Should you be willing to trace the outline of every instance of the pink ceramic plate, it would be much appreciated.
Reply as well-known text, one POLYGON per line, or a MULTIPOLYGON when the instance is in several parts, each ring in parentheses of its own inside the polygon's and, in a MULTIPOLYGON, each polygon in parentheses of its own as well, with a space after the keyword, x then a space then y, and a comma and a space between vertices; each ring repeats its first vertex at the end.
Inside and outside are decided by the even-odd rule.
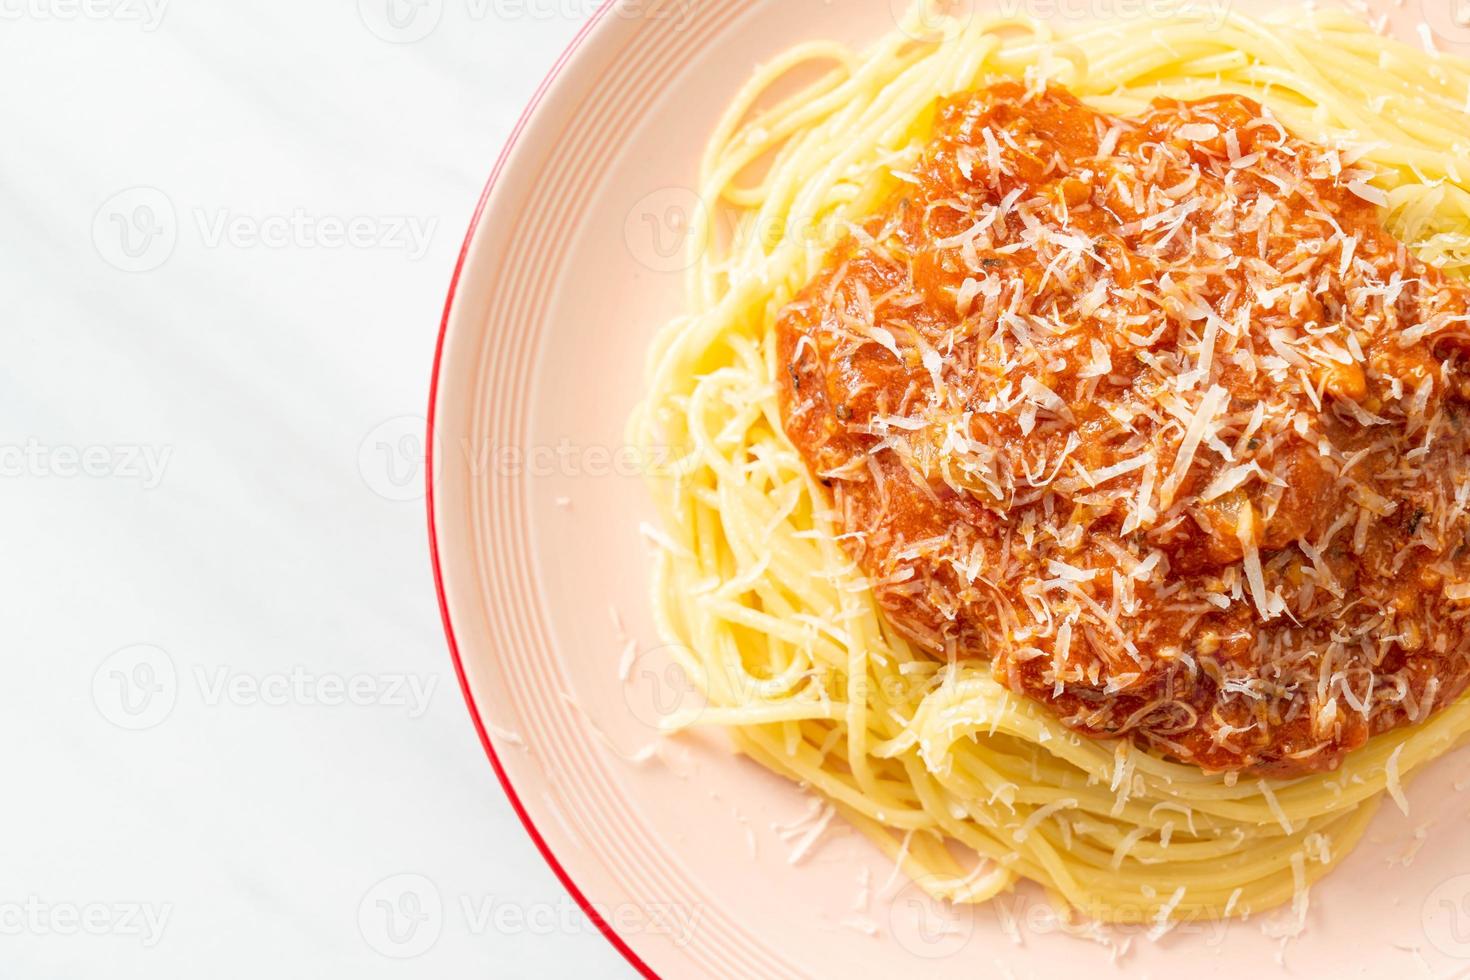
MULTIPOLYGON (((1048 977, 1107 969, 1117 950, 1063 934, 1041 896, 1028 888, 993 906, 959 912, 937 907, 892 873, 891 863, 839 823, 813 836, 812 801, 803 791, 730 754, 717 736, 656 746, 654 724, 689 696, 659 649, 647 604, 647 547, 638 525, 650 517, 641 461, 624 445, 624 423, 641 395, 646 349, 656 328, 681 310, 682 230, 697 200, 689 189, 699 151, 724 106, 758 62, 801 40, 830 37, 859 44, 892 29, 906 0, 623 0, 600 10, 548 78, 493 174, 462 254, 444 319, 431 412, 430 520, 445 623, 469 705, 492 763, 532 836, 562 880, 632 964, 651 976, 1048 977)), ((1307 932, 1283 947, 1259 922, 1190 924, 1156 942, 1136 935, 1118 963, 1150 976, 1246 976, 1284 964, 1301 975, 1460 976, 1470 971, 1470 801, 1450 788, 1470 767, 1465 754, 1443 760, 1411 786, 1412 818, 1385 807, 1359 851, 1312 893, 1307 932)), ((1378 0, 1411 39, 1425 20, 1442 46, 1470 39, 1455 21, 1454 0, 1378 0)), ((1039 16, 1138 16, 1150 0, 1035 0, 1018 6, 1039 16)))

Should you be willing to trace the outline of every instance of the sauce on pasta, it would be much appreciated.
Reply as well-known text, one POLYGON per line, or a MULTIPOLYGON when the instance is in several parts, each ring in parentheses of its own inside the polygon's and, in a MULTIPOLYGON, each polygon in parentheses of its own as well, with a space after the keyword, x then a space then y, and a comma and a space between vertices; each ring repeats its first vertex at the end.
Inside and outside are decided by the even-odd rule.
POLYGON ((1372 734, 1421 720, 1464 690, 1470 677, 1466 616, 1470 614, 1470 434, 1466 431, 1470 289, 1418 261, 1381 226, 1382 193, 1344 151, 1296 139, 1256 103, 1234 95, 1187 103, 1160 101, 1136 120, 1101 115, 1063 91, 1005 83, 939 104, 932 143, 884 208, 850 235, 777 323, 784 427, 814 475, 830 490, 838 526, 891 622, 939 658, 986 658, 1008 688, 1048 705, 1067 726, 1091 736, 1123 736, 1208 770, 1250 770, 1279 776, 1332 768, 1372 734))

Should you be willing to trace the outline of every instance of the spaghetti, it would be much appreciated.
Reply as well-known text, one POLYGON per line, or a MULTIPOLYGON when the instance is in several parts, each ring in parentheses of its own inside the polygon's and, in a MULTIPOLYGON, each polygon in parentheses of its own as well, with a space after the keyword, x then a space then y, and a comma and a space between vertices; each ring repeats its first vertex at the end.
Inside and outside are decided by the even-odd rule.
POLYGON ((670 545, 657 557, 654 591, 659 622, 709 706, 678 722, 727 726, 741 752, 822 794, 932 894, 958 902, 983 902, 1024 878, 1037 882, 1078 914, 1103 922, 1169 922, 1200 915, 1243 915, 1291 902, 1304 913, 1306 889, 1351 850, 1384 796, 1403 804, 1401 781, 1470 733, 1470 704, 1460 698, 1413 725, 1376 735, 1332 771, 1285 778, 1203 770, 1144 751, 1128 740, 1081 737, 1042 704, 1005 688, 984 661, 933 655, 892 624, 843 540, 853 534, 785 432, 776 324, 789 304, 820 273, 838 245, 885 205, 932 140, 937 100, 1004 80, 1065 88, 1099 112, 1137 116, 1156 98, 1188 100, 1234 94, 1259 101, 1296 136, 1343 148, 1372 169, 1386 227, 1423 260, 1454 276, 1470 272, 1470 176, 1456 169, 1470 130, 1470 64, 1392 43, 1346 15, 1317 12, 1268 23, 1232 15, 1217 30, 1188 15, 1063 35, 1023 18, 976 19, 917 43, 925 12, 916 10, 906 28, 859 56, 831 43, 801 46, 764 68, 739 95, 717 128, 701 167, 701 196, 718 207, 696 216, 686 316, 665 329, 654 346, 649 399, 632 424, 639 444, 689 447, 674 479, 653 485, 670 545), (821 78, 787 98, 771 97, 794 71, 826 66, 821 78))

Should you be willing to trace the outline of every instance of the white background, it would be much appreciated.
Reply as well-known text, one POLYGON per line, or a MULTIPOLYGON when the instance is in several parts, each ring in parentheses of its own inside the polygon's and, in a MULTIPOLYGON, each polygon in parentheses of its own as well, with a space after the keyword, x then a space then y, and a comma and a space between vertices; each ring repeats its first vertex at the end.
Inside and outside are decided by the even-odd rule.
POLYGON ((0 0, 0 252, 4 326, 0 328, 0 580, 6 639, 0 705, 6 795, 0 807, 0 977, 19 978, 630 976, 632 971, 578 913, 532 847, 495 781, 464 708, 442 636, 427 555, 419 439, 440 309, 465 227, 494 158, 539 81, 594 6, 582 0, 0 0), (411 44, 380 37, 388 2, 406 17, 443 5, 437 28, 411 44), (418 930, 388 932, 389 910, 404 924, 418 899, 418 930))

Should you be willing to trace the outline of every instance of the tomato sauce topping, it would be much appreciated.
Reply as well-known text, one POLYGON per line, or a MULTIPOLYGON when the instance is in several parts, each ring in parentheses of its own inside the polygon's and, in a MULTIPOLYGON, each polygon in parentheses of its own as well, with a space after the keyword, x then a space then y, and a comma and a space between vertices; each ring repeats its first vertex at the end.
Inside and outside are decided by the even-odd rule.
POLYGON ((1333 768, 1372 734, 1424 720, 1470 682, 1470 434, 1467 430, 1470 289, 1416 260, 1381 224, 1386 197, 1348 149, 1298 140, 1256 102, 1233 95, 1186 103, 1160 100, 1137 119, 1105 116, 1062 90, 1005 83, 939 103, 932 142, 884 206, 846 239, 777 323, 784 427, 812 473, 830 490, 837 524, 891 622, 938 659, 985 658, 1004 685, 1047 706, 1074 731, 1123 737, 1200 768, 1286 775, 1333 768))

